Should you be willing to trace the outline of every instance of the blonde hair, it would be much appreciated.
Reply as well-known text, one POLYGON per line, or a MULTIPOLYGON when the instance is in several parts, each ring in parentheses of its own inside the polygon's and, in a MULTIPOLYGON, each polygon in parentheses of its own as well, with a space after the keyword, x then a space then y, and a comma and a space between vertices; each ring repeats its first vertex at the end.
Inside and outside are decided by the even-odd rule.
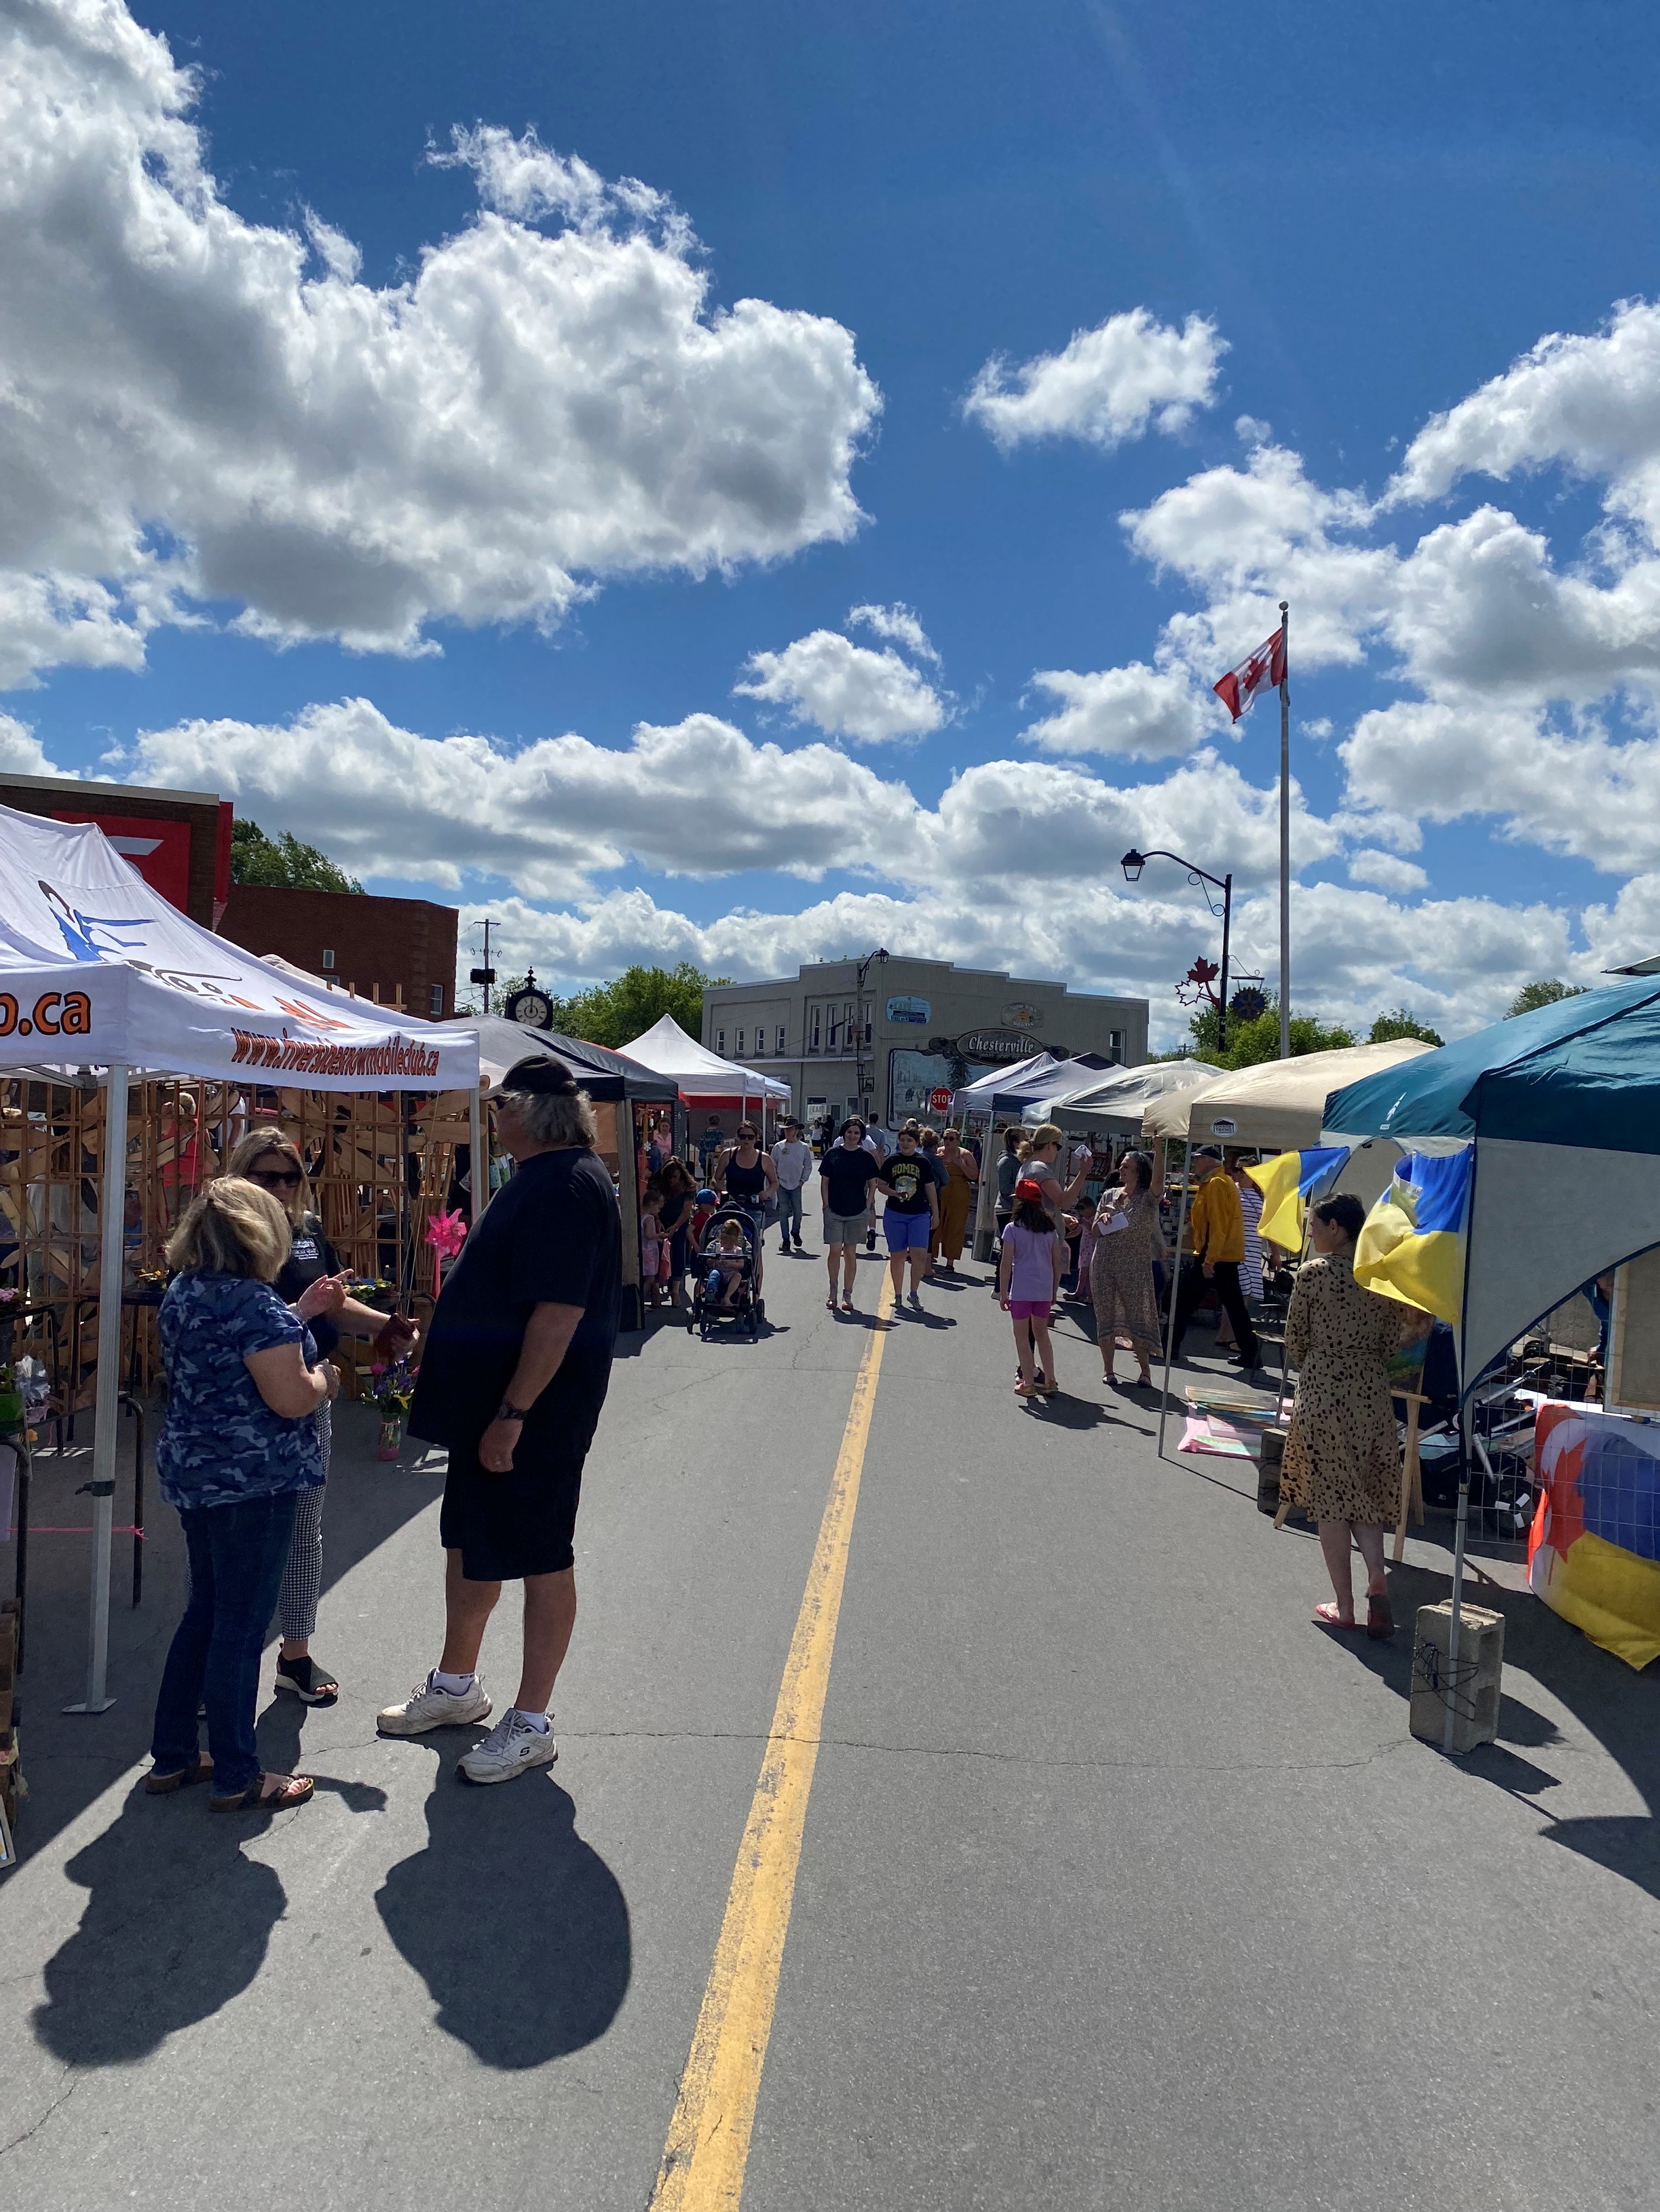
MULTIPOLYGON (((255 1162, 268 1154, 275 1153, 300 1172, 301 1182, 293 1188, 291 1201, 284 1208, 291 1220, 300 1218, 310 1206, 312 1194, 304 1160, 295 1143, 276 1125, 255 1125, 235 1146, 221 1173, 224 1177, 246 1178, 255 1162)), ((279 1198, 276 1201, 282 1206, 285 1201, 279 1198)))
POLYGON ((1052 1123, 1046 1123, 1037 1127, 1031 1132, 1030 1141, 1031 1150, 1035 1152, 1053 1144, 1058 1146, 1064 1144, 1064 1133, 1059 1127, 1052 1123))
POLYGON ((177 1271, 197 1269, 273 1282, 288 1260, 291 1243, 291 1224, 275 1196, 243 1177, 225 1176, 210 1182, 192 1203, 166 1248, 167 1262, 177 1271))

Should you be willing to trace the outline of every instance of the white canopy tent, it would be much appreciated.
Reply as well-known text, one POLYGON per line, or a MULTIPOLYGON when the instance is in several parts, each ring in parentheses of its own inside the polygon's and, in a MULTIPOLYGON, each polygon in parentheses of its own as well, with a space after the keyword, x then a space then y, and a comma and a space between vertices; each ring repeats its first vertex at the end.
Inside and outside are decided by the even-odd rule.
POLYGON ((720 1100, 736 1103, 745 1112, 750 1098, 787 1103, 792 1095, 789 1084, 720 1056, 688 1035, 671 1014, 666 1014, 647 1031, 619 1048, 625 1056, 673 1081, 684 1102, 702 1103, 720 1100))
POLYGON ((1029 1123, 1061 1116, 1103 1126, 1118 1133, 1140 1133, 1147 1104, 1168 1093, 1191 1091, 1219 1079, 1225 1071, 1194 1058, 1173 1061, 1151 1063, 1132 1068, 1116 1068, 1098 1081, 1027 1106, 1022 1118, 1029 1123))
POLYGON ((93 1479, 94 1540, 87 1699, 70 1711, 106 1711, 107 1635, 119 1383, 129 1082, 149 1073, 342 1091, 477 1088, 478 1046, 471 1031, 452 1032, 333 991, 286 968, 281 971, 191 921, 139 876, 94 824, 66 824, 0 807, 0 1070, 53 1066, 96 1071, 106 1093, 100 1243, 100 1294, 93 1479))
POLYGON ((954 1091, 951 1111, 958 1121, 967 1115, 995 1113, 998 1095, 1020 1088, 1033 1077, 1062 1064, 1057 1055, 1047 1051, 1040 1051, 1008 1065, 994 1069, 954 1091))

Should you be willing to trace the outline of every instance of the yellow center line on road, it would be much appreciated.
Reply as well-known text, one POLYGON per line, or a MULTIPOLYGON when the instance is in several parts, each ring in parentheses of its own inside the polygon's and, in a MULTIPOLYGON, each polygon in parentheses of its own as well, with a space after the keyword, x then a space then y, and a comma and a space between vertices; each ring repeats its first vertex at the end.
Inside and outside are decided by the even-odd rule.
POLYGON ((720 1936, 648 2210, 656 2212, 735 2212, 740 2202, 760 2081, 770 2033, 818 1750, 866 1448, 893 1298, 885 1268, 873 1332, 863 1354, 745 1828, 739 1846, 720 1936))

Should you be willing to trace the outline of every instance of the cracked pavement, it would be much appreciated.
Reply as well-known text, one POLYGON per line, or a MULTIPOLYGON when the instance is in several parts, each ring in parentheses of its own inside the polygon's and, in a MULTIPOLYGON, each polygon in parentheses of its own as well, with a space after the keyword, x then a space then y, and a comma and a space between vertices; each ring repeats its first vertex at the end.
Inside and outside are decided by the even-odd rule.
MULTIPOLYGON (((1444 1761, 1407 1733, 1408 1635, 1387 1649, 1326 1637, 1308 1619, 1323 1583, 1313 1540, 1258 1516, 1249 1470, 1154 1456, 1148 1407, 1104 1390, 1075 1317, 1059 1330, 1063 1400, 1043 1408, 1012 1398, 1008 1328, 974 1273, 892 1324, 878 1391, 783 1972, 744 2197, 747 2212, 1359 2208, 1477 2199, 1513 2211, 1648 2205, 1660 2138, 1651 2077, 1660 1970, 1660 1686, 1633 1676, 1497 1577, 1509 1638, 1501 1743, 1463 1763, 1444 1761)), ((372 2212, 432 2200, 638 2212, 657 2170, 869 1321, 826 1314, 820 1263, 770 1256, 766 1337, 700 1344, 664 1324, 618 1361, 578 1528, 581 1615, 558 1706, 559 1765, 497 1791, 458 1789, 452 1769, 477 1731, 382 1740, 372 1716, 432 1663, 441 1611, 434 1455, 380 1466, 367 1415, 339 1419, 318 1652, 345 1685, 332 1710, 273 1702, 261 1721, 266 1761, 316 1773, 317 1800, 277 1818, 210 1818, 202 1790, 152 1801, 138 1792, 152 1691, 179 1601, 177 1527, 153 1508, 143 1607, 127 1607, 128 1554, 118 1539, 110 1715, 70 1720, 84 1654, 84 1539, 38 1540, 24 1710, 23 1863, 0 1882, 0 2196, 33 2212, 161 2207, 227 2189, 245 2204, 372 2212)), ((1445 1553, 1414 1539, 1396 1581, 1399 1616, 1445 1591, 1445 1553)), ((88 1436, 41 1471, 34 1518, 67 1523, 88 1436)), ((515 1605, 509 1593, 485 1648, 486 1680, 511 1687, 515 1605)))

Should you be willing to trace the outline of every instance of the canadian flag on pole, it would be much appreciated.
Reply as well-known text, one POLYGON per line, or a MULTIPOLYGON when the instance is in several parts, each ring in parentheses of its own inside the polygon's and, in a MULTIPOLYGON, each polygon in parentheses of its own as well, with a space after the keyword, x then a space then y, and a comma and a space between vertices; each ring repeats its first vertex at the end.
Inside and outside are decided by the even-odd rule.
POLYGON ((1257 694, 1264 689, 1277 688, 1285 682, 1286 674, 1286 635, 1283 625, 1249 657, 1213 686, 1214 691, 1226 707, 1236 722, 1248 709, 1257 694))

